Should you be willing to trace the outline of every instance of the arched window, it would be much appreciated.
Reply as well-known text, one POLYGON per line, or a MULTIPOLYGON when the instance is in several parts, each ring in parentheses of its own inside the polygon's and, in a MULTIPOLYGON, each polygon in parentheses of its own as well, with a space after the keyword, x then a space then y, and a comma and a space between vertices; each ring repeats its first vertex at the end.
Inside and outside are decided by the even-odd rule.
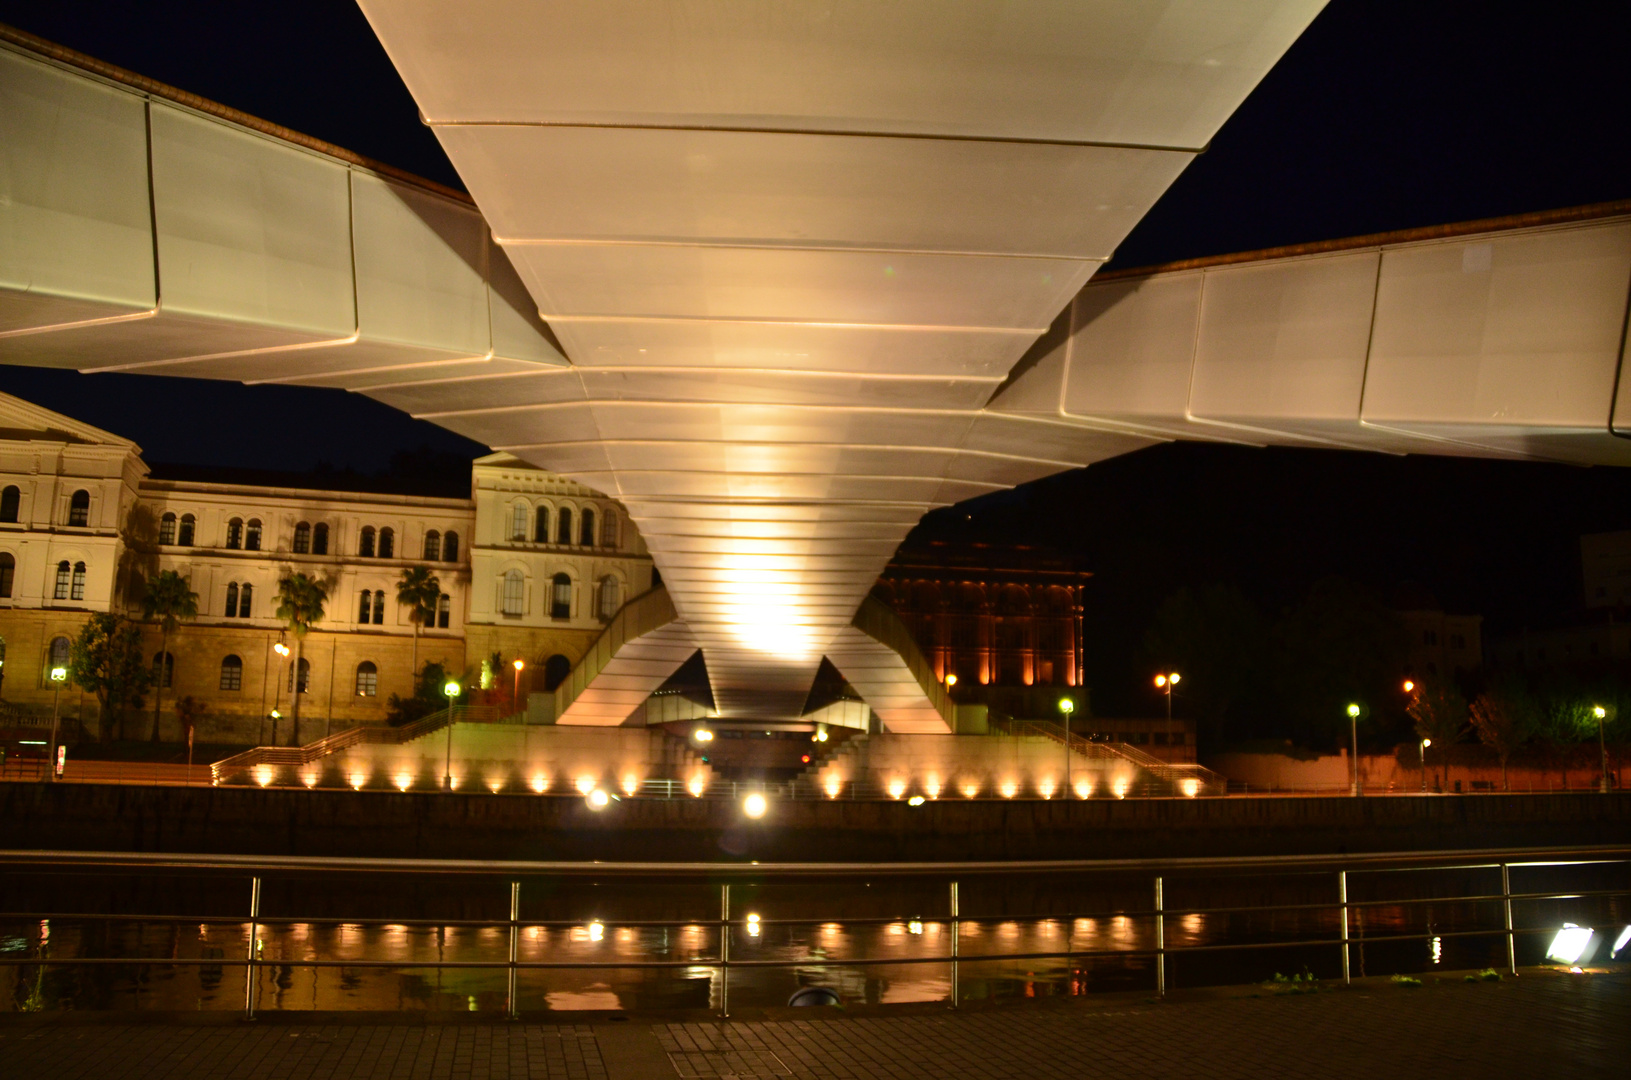
POLYGON ((384 621, 386 591, 382 589, 374 592, 373 613, 372 623, 376 625, 382 625, 384 621))
POLYGON ((440 561, 440 533, 434 530, 426 532, 424 540, 423 559, 427 561, 440 561))
POLYGON ((73 566, 70 599, 75 600, 83 600, 85 595, 86 573, 87 568, 85 562, 76 562, 73 566))
POLYGON ((11 598, 13 591, 15 568, 15 559, 10 553, 0 552, 0 598, 11 598))
POLYGON ((68 638, 59 636, 53 639, 50 644, 48 658, 48 674, 50 669, 67 666, 69 662, 71 653, 71 644, 68 638))
POLYGON ((225 616, 232 619, 237 616, 239 586, 235 582, 227 584, 226 591, 225 616))
POLYGON ((598 589, 598 609, 600 618, 604 621, 609 621, 616 613, 620 605, 620 595, 619 580, 614 576, 608 575, 601 580, 598 589))
POLYGON ((596 541, 595 526, 595 516, 593 510, 585 509, 582 513, 582 518, 580 532, 580 541, 582 546, 594 546, 596 541))
POLYGON ((444 593, 439 597, 437 609, 437 628, 447 629, 450 624, 450 614, 451 606, 450 597, 444 593))
POLYGON ((169 688, 173 685, 174 665, 174 655, 167 652, 154 654, 151 675, 155 685, 160 685, 164 688, 169 688))
POLYGON ((617 517, 614 511, 607 509, 603 514, 601 533, 601 546, 608 548, 617 548, 617 517))
POLYGON ((358 617, 357 621, 361 624, 366 624, 370 622, 372 606, 372 590, 362 590, 359 597, 358 617))
POLYGON ((63 600, 68 599, 70 586, 71 564, 65 560, 58 563, 53 598, 57 600, 63 600))
POLYGON ((451 563, 458 561, 459 551, 459 539, 457 533, 449 531, 443 538, 443 561, 451 563))
POLYGON ((359 536, 358 556, 363 557, 374 557, 375 551, 375 541, 376 533, 374 528, 370 526, 362 529, 359 536))
POLYGON ((245 550, 256 551, 261 550, 262 525, 258 519, 251 519, 247 524, 246 531, 245 550))
POLYGON ((241 588, 240 595, 238 617, 243 618, 251 618, 252 610, 252 585, 246 583, 241 588))
POLYGON ((533 540, 537 543, 547 543, 549 539, 549 529, 548 525, 549 509, 544 506, 539 506, 536 510, 535 514, 533 540))
POLYGON ((357 696, 366 697, 377 697, 378 683, 377 667, 373 662, 364 661, 357 666, 356 675, 355 692, 357 696))
POLYGON ((15 485, 8 485, 0 493, 0 522, 13 523, 18 522, 20 511, 20 488, 15 485))
POLYGON ((528 514, 526 504, 518 502, 513 506, 511 522, 510 537, 511 541, 525 541, 526 533, 528 514))
POLYGON ((558 511, 557 520, 556 544, 567 545, 572 542, 572 511, 568 508, 562 508, 558 511))
POLYGON ((554 654, 547 659, 544 665, 544 689, 551 692, 562 683, 571 673, 571 663, 564 655, 554 654))
POLYGON ((226 548, 231 549, 238 549, 242 546, 243 530, 243 521, 238 518, 233 518, 227 523, 226 548))
POLYGON ((71 497, 68 522, 69 526, 88 526, 88 522, 90 502, 90 493, 86 490, 82 489, 75 492, 71 497))
POLYGON ((570 618, 571 612, 572 585, 570 576, 565 573, 557 573, 552 580, 551 608, 550 612, 551 618, 558 619, 570 618))
POLYGON ((319 522, 314 526, 312 538, 312 554, 324 555, 328 554, 329 534, 328 524, 319 522))
MULTIPOLYGON (((299 662, 298 668, 299 672, 299 692, 307 695, 310 691, 310 665, 308 660, 302 657, 299 662)), ((294 669, 291 667, 286 685, 286 689, 292 694, 294 691, 294 669)))
POLYGON ((194 539, 196 520, 193 514, 186 514, 181 517, 177 540, 177 546, 189 547, 194 544, 194 539))
POLYGON ((513 569, 506 572, 503 579, 503 587, 501 605, 501 612, 508 616, 521 616, 524 610, 524 579, 521 571, 513 569))
POLYGON ((167 546, 174 545, 175 541, 177 524, 177 517, 174 513, 168 512, 161 516, 158 540, 159 544, 167 546))
POLYGON ((390 559, 394 557, 394 533, 391 528, 387 527, 381 529, 379 533, 379 557, 383 559, 390 559))
POLYGON ((242 687, 243 662, 237 655, 227 655, 221 662, 220 672, 219 689, 223 691, 240 691, 242 687))
POLYGON ((295 528, 292 543, 292 552, 299 554, 306 554, 310 552, 311 542, 311 525, 306 522, 299 522, 295 528))

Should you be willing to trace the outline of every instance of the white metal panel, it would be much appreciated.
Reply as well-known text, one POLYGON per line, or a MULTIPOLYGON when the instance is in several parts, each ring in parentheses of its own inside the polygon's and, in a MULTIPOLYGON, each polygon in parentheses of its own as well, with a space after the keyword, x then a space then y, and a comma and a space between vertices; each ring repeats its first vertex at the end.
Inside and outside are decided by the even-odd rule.
POLYGON ((1107 282, 1084 289, 1074 302, 1063 397, 1063 412, 1074 417, 1137 424, 1157 431, 1184 432, 1202 282, 1199 271, 1107 282))

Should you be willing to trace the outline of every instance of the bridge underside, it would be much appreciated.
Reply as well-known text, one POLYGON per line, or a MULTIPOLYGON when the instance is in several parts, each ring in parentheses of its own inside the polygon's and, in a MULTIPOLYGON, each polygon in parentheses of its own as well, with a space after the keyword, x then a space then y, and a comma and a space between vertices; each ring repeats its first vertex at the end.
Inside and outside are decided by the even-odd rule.
POLYGON ((474 197, 475 206, 163 88, 106 81, 23 48, 0 50, 0 136, 9 162, 0 214, 0 361, 350 388, 619 497, 647 539, 689 643, 702 647, 722 716, 796 716, 824 654, 883 700, 906 681, 852 630, 858 606, 900 541, 926 510, 1174 438, 1626 463, 1631 391, 1619 377, 1631 266, 1631 209, 1088 281, 1314 15, 1321 0, 981 6, 929 2, 777 9, 752 4, 363 1, 364 10, 474 197))

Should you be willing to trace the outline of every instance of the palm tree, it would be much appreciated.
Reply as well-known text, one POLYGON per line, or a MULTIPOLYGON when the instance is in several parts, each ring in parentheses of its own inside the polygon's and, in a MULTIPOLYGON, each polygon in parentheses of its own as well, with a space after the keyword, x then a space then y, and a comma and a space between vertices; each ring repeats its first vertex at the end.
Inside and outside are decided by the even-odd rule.
POLYGON ((416 680, 418 675, 417 648, 420 628, 424 625, 433 625, 441 592, 438 578, 429 568, 421 566, 405 567, 397 584, 397 601, 410 608, 409 616, 414 629, 412 660, 412 670, 416 680))
MULTIPOLYGON (((302 572, 288 574, 279 580, 278 606, 274 614, 293 632, 295 640, 295 652, 291 674, 294 688, 292 709, 293 721, 292 745, 298 744, 301 682, 300 677, 303 639, 314 623, 321 620, 325 613, 324 604, 327 598, 327 589, 322 582, 302 572)), ((276 745, 275 726, 272 741, 276 745)))
POLYGON ((143 615, 146 620, 158 619, 161 629, 161 648, 158 661, 155 691, 155 714, 150 741, 158 743, 160 734, 160 711, 165 674, 169 670, 168 637, 177 629, 180 619, 191 619, 198 614, 198 597, 190 588, 188 581, 173 570, 163 570, 147 584, 142 602, 143 615))

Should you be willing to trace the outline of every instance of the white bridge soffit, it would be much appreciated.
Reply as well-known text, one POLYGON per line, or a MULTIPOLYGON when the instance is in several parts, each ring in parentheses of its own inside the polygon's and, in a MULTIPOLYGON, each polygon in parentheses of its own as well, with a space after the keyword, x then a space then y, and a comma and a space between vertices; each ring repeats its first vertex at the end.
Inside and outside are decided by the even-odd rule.
POLYGON ((1631 209, 1528 227, 1183 267, 1089 283, 1088 279, 1317 12, 1320 0, 1172 0, 1166 3, 855 4, 364 0, 363 7, 477 204, 254 120, 126 76, 99 77, 12 32, 0 33, 0 362, 341 387, 363 393, 620 498, 647 540, 689 640, 704 650, 720 714, 756 718, 797 714, 822 655, 844 648, 858 606, 902 538, 928 509, 1176 438, 1623 463, 1631 390, 1619 380, 1631 269, 1631 209))
POLYGON ((619 726, 697 651, 697 644, 688 627, 678 619, 670 595, 660 586, 625 604, 555 692, 555 721, 562 725, 619 726))

